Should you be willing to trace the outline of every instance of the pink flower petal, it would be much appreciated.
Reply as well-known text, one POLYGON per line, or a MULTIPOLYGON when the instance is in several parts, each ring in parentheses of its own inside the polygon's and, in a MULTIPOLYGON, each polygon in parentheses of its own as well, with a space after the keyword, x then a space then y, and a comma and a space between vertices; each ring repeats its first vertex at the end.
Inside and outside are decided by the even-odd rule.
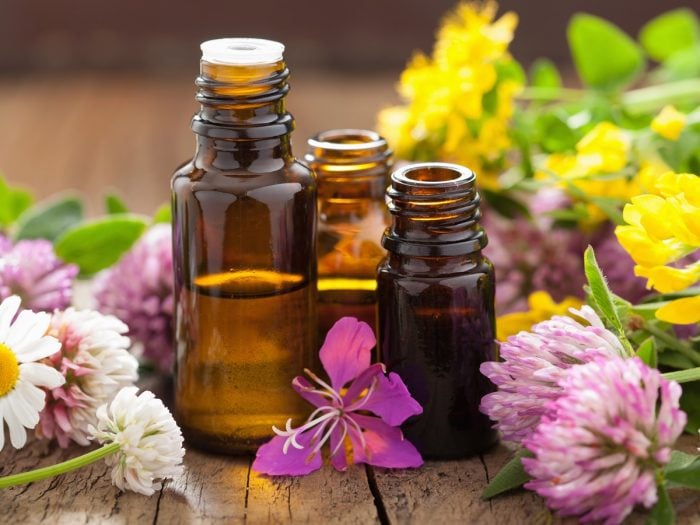
POLYGON ((344 442, 343 431, 338 425, 331 433, 330 443, 331 453, 338 448, 335 454, 331 455, 331 462, 334 468, 339 471, 346 471, 348 466, 345 447, 341 440, 341 438, 344 442))
POLYGON ((412 397, 407 388, 398 374, 391 372, 388 377, 383 374, 376 375, 377 384, 367 400, 361 407, 362 410, 367 410, 381 417, 384 422, 391 426, 398 426, 411 416, 421 414, 423 410, 419 403, 412 397))
POLYGON ((325 341, 320 351, 320 358, 324 368, 330 378, 332 387, 337 390, 341 389, 345 384, 354 379, 370 365, 371 349, 376 345, 376 339, 369 325, 354 318, 344 317, 335 323, 328 333, 325 341))
POLYGON ((423 459, 413 444, 404 438, 400 429, 386 424, 381 419, 352 413, 351 417, 364 429, 363 434, 365 445, 364 449, 356 432, 348 432, 353 446, 353 458, 355 463, 366 463, 373 466, 389 468, 417 468, 423 464, 423 459))
POLYGON ((380 374, 383 375, 385 371, 385 366, 381 363, 376 363, 367 368, 352 382, 343 397, 345 406, 347 407, 351 405, 362 392, 370 386, 374 377, 380 374))
POLYGON ((329 399, 312 391, 316 388, 305 378, 301 376, 298 376, 293 379, 292 384, 293 389, 302 397, 307 401, 317 407, 326 406, 331 404, 329 399))
POLYGON ((311 449, 309 445, 313 432, 309 431, 297 438, 297 442, 305 448, 298 449, 290 445, 286 455, 282 449, 287 438, 276 436, 259 448, 252 466, 253 470, 260 473, 274 476, 289 475, 295 476, 308 474, 322 467, 322 453, 317 453, 309 459, 311 449))

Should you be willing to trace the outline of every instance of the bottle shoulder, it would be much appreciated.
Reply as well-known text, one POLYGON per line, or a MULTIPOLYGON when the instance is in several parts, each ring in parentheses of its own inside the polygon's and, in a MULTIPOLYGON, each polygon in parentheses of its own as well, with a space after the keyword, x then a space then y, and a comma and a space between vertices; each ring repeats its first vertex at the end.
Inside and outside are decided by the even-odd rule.
POLYGON ((481 254, 472 254, 462 257, 397 257, 390 254, 382 260, 377 271, 380 278, 396 280, 404 279, 425 282, 442 281, 446 279, 454 280, 471 279, 478 277, 494 278, 494 267, 490 260, 481 254))

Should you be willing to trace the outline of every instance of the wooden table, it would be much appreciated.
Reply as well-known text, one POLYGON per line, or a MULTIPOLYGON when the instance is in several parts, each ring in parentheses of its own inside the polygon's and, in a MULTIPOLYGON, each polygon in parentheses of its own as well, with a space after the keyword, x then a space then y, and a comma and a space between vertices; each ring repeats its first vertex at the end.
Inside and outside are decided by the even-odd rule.
MULTIPOLYGON (((429 462, 420 469, 398 471, 353 465, 344 473, 338 473, 329 466, 306 477, 274 479, 258 475, 250 470, 251 458, 218 456, 191 449, 187 450, 184 475, 166 483, 161 491, 150 498, 131 492, 122 493, 111 485, 108 466, 101 461, 83 469, 55 478, 0 491, 0 523, 28 525, 38 523, 74 525, 82 523, 133 524, 150 523, 164 525, 198 523, 414 523, 519 524, 574 523, 554 518, 535 494, 522 490, 485 502, 479 497, 487 481, 511 457, 511 451, 503 445, 480 457, 450 462, 429 462)), ((79 447, 62 450, 45 442, 33 442, 17 452, 7 446, 0 456, 0 476, 48 465, 74 457, 85 450, 79 447)), ((675 489, 671 492, 679 518, 679 523, 700 523, 700 493, 675 489)), ((684 436, 681 447, 690 453, 698 444, 698 437, 684 436)), ((634 513, 628 522, 644 524, 644 514, 634 513)))

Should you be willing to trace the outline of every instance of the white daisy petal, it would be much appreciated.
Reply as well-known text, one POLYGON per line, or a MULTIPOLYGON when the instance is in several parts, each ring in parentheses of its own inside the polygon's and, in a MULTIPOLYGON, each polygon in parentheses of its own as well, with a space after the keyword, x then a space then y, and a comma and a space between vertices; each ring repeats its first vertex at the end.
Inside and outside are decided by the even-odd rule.
POLYGON ((65 377, 57 370, 41 363, 35 363, 24 363, 20 365, 20 373, 23 380, 25 380, 34 385, 45 387, 51 389, 56 388, 65 383, 65 377))
POLYGON ((2 410, 0 407, 0 450, 1 452, 4 447, 5 438, 4 423, 4 419, 2 410))
MULTIPOLYGON (((31 391, 28 396, 28 390, 36 387, 19 382, 12 394, 8 396, 9 409, 13 412, 16 419, 23 427, 31 429, 35 427, 39 421, 39 412, 43 407, 43 402, 37 407, 32 398, 35 393, 31 391)), ((43 392, 39 391, 43 399, 44 397, 43 392)))
POLYGON ((9 297, 0 303, 0 342, 4 342, 4 341, 13 319, 21 303, 21 299, 17 295, 9 297))
POLYGON ((56 338, 49 336, 44 336, 37 340, 24 342, 18 346, 13 348, 17 356, 18 362, 25 363, 35 361, 48 357, 60 350, 61 344, 56 338))
MULTIPOLYGON (((10 440, 13 447, 17 449, 21 448, 26 444, 27 434, 25 428, 17 418, 14 412, 13 406, 10 402, 6 402, 5 405, 6 410, 4 414, 10 433, 10 440)), ((5 396, 4 400, 9 401, 9 396, 5 396)))
POLYGON ((33 341, 45 335, 49 325, 50 319, 50 315, 44 312, 36 313, 29 310, 22 310, 19 314, 9 329, 5 340, 5 344, 11 347, 18 347, 25 341, 33 341))

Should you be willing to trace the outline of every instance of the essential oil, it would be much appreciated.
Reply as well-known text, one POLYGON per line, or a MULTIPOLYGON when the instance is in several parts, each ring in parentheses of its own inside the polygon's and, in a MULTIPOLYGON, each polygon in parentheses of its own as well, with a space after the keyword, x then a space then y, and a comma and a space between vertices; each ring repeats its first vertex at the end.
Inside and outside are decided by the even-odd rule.
POLYGON ((273 435, 270 427, 283 425, 290 416, 298 423, 308 414, 304 402, 289 392, 292 378, 310 365, 317 338, 315 237, 316 229, 316 184, 312 172, 293 157, 290 140, 294 120, 285 108, 289 72, 283 60, 283 45, 267 40, 234 38, 205 42, 197 86, 201 109, 191 123, 197 139, 196 155, 173 174, 173 232, 176 302, 176 346, 175 393, 176 416, 187 440, 196 446, 226 453, 250 453, 273 435))
POLYGON ((378 270, 379 343, 382 359, 389 369, 399 374, 413 396, 424 408, 423 414, 409 419, 402 427, 404 434, 418 449, 425 458, 445 459, 466 457, 486 450, 496 442, 496 434, 488 417, 479 411, 480 398, 494 389, 491 382, 478 371, 481 363, 494 359, 495 322, 494 317, 494 273, 492 264, 480 253, 488 241, 480 225, 479 196, 475 187, 475 175, 468 169, 453 164, 425 163, 405 166, 393 173, 387 195, 393 220, 382 241, 388 253, 378 270))
POLYGON ((320 133, 308 141, 309 149, 305 159, 317 175, 319 216, 318 237, 318 304, 320 337, 324 338, 327 332, 338 319, 345 316, 355 317, 375 328, 376 322, 376 267, 386 253, 381 246, 381 236, 390 221, 384 195, 392 163, 392 153, 385 140, 372 130, 336 129, 320 133))

